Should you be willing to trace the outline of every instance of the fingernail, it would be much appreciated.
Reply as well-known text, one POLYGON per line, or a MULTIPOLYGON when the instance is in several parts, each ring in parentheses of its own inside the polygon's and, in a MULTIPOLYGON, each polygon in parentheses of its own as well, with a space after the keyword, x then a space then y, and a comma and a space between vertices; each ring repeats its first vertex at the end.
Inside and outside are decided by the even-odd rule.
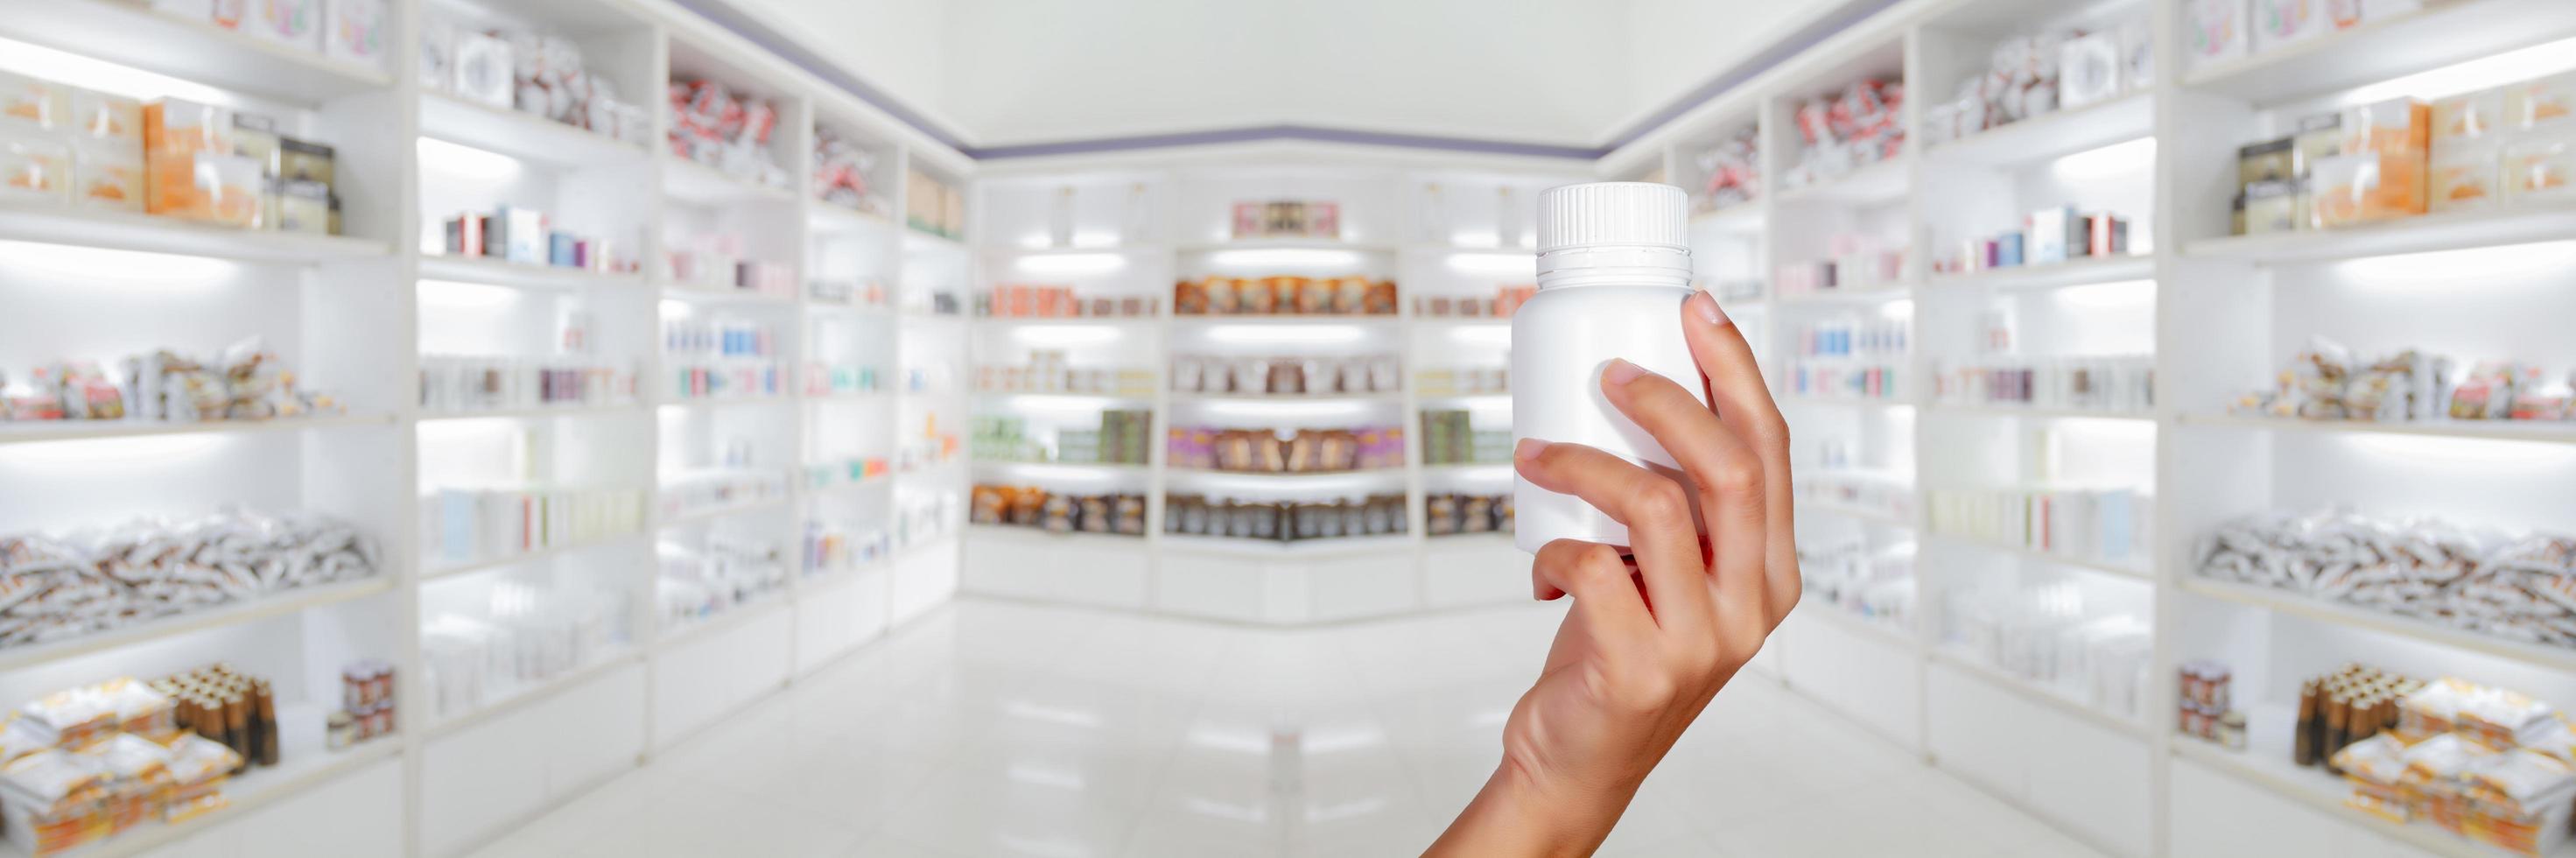
POLYGON ((1701 290, 1685 301, 1690 311, 1709 324, 1715 326, 1721 326, 1728 323, 1728 319, 1711 294, 1701 290))
POLYGON ((1546 442, 1531 438, 1522 438, 1516 442, 1513 457, 1518 460, 1534 460, 1545 447, 1546 442))
POLYGON ((1604 369, 1603 376, 1611 384, 1624 386, 1645 374, 1645 369, 1622 359, 1614 359, 1604 369))

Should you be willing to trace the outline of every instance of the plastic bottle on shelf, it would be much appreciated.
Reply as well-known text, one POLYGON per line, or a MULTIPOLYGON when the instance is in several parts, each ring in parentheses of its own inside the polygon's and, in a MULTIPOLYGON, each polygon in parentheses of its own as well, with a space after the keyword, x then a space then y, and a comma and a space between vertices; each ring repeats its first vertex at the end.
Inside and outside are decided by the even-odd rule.
MULTIPOLYGON (((1705 403, 1698 367, 1683 337, 1681 304, 1691 296, 1691 261, 1686 236, 1686 194, 1675 186, 1650 183, 1616 182, 1560 186, 1541 193, 1538 208, 1538 292, 1512 316, 1513 428, 1521 437, 1589 445, 1680 479, 1677 463, 1649 434, 1622 415, 1600 392, 1600 372, 1616 357, 1680 382, 1705 403)), ((1575 497, 1543 490, 1516 475, 1517 547, 1533 552, 1551 540, 1569 538, 1627 547, 1627 528, 1575 497)))

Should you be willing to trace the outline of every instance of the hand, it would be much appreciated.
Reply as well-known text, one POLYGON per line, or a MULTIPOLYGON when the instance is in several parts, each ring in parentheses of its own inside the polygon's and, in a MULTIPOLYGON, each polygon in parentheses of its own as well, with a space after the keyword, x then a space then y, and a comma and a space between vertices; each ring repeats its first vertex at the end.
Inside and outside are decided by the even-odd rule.
POLYGON ((1636 573, 1612 546, 1568 540, 1550 542, 1537 553, 1532 580, 1538 599, 1574 598, 1536 684, 1516 705, 1505 727, 1503 761, 1490 781, 1428 853, 1432 855, 1585 855, 1599 845, 1653 767, 1798 601, 1800 585, 1794 541, 1786 427, 1744 339, 1705 292, 1685 301, 1682 323, 1711 403, 1706 408, 1680 384, 1620 360, 1605 369, 1600 383, 1609 401, 1658 440, 1690 478, 1689 486, 1592 447, 1523 438, 1515 452, 1517 472, 1544 489, 1578 496, 1628 528, 1636 573))

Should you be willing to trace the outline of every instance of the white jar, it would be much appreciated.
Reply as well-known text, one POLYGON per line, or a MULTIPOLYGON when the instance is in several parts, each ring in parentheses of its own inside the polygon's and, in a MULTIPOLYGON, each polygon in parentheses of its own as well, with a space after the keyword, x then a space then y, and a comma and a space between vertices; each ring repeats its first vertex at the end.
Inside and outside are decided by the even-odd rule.
MULTIPOLYGON (((1602 394, 1600 374, 1612 359, 1622 359, 1676 381, 1705 404, 1706 395, 1697 366, 1684 338, 1682 303, 1692 295, 1684 191, 1668 184, 1619 182, 1560 186, 1541 193, 1538 208, 1538 292, 1513 315, 1511 370, 1514 433, 1520 438, 1587 444, 1680 480, 1678 464, 1651 436, 1620 413, 1602 394)), ((1627 529, 1575 496, 1546 491, 1515 475, 1516 546, 1532 552, 1554 539, 1567 538, 1629 547, 1627 529)))

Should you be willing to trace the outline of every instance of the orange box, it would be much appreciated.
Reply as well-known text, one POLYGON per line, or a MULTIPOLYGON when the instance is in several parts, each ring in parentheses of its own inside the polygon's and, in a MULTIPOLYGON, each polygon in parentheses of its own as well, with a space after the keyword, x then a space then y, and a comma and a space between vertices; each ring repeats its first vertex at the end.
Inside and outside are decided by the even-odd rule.
POLYGON ((264 178, 256 161, 236 154, 230 134, 232 123, 228 110, 176 99, 160 99, 143 107, 145 190, 145 210, 152 214, 250 228, 260 226, 260 188, 264 178))

